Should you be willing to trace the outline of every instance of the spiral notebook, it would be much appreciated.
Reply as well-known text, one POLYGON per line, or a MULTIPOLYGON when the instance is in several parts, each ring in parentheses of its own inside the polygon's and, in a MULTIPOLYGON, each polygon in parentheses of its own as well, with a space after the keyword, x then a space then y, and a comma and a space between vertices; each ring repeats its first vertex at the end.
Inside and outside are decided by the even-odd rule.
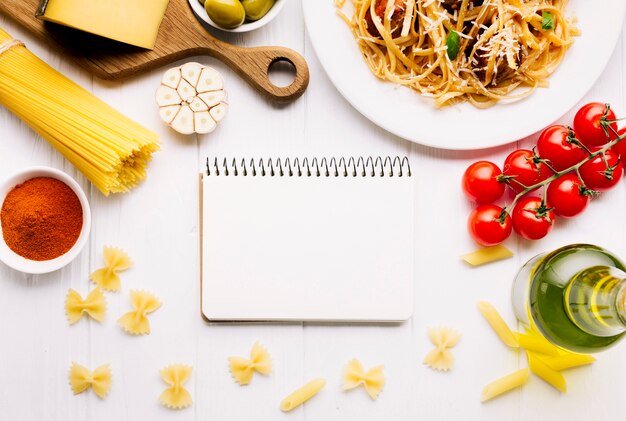
POLYGON ((207 172, 201 175, 201 312, 206 321, 240 321, 399 322, 410 318, 413 311, 414 257, 414 188, 408 158, 375 158, 240 160, 207 159, 207 172))

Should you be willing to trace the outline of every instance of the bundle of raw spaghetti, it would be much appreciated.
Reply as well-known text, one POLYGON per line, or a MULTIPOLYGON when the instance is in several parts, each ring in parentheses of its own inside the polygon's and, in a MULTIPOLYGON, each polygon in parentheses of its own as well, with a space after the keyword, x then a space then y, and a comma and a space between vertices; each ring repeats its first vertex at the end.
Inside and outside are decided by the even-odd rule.
POLYGON ((14 113, 61 153, 75 166, 104 194, 128 191, 145 178, 147 165, 153 152, 158 151, 158 136, 120 113, 43 62, 16 40, 0 29, 0 103, 14 113))

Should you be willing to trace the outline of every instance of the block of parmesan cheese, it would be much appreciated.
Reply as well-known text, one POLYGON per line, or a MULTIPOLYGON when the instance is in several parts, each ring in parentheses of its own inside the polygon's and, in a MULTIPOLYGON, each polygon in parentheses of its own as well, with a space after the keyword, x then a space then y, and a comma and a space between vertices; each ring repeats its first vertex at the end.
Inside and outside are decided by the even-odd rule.
POLYGON ((150 49, 154 47, 160 25, 165 13, 169 0, 42 0, 36 15, 41 19, 70 27, 143 48, 150 49))

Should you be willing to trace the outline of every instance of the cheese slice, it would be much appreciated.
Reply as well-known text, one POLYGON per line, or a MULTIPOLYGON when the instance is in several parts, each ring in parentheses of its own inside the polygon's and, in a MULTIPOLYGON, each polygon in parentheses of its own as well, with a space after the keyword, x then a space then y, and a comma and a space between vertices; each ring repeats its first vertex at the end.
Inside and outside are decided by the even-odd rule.
POLYGON ((43 0, 36 15, 41 19, 56 23, 129 44, 148 49, 154 48, 159 28, 169 1, 170 0, 43 0))

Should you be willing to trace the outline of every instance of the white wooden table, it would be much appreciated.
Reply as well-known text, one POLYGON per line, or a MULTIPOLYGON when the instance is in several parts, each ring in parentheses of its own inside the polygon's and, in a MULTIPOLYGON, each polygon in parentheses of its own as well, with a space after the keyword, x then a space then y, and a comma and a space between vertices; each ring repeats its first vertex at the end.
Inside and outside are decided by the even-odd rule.
MULTIPOLYGON (((160 123, 153 96, 162 70, 121 83, 97 81, 2 17, 0 26, 25 42, 40 57, 112 105, 162 136, 163 146, 150 167, 148 181, 130 194, 105 198, 45 142, 5 109, 0 109, 0 177, 29 165, 50 165, 68 172, 84 186, 94 209, 90 244, 72 265, 46 276, 27 276, 0 265, 0 420, 295 420, 558 420, 621 419, 626 385, 626 343, 603 354, 593 366, 567 372, 569 392, 563 396, 535 376, 526 387, 484 405, 479 402, 480 391, 486 383, 525 365, 525 358, 502 345, 479 315, 475 302, 487 299, 499 308, 509 323, 515 324, 509 298, 512 279, 518 267, 532 255, 577 241, 600 244, 626 258, 626 196, 623 184, 592 203, 586 214, 570 222, 560 221, 547 240, 531 243, 511 239, 506 244, 516 252, 513 259, 473 270, 460 263, 458 256, 475 248, 464 229, 472 205, 460 194, 460 177, 467 164, 482 157, 500 163, 514 147, 531 145, 532 139, 486 151, 458 153, 425 148, 399 139, 372 125, 349 105, 329 82, 307 39, 299 1, 291 1, 274 23, 252 34, 234 36, 229 40, 240 45, 285 45, 305 54, 313 76, 306 95, 293 104, 279 108, 267 102, 220 62, 205 57, 198 61, 217 67, 225 76, 231 104, 229 116, 213 135, 192 137, 178 135, 160 123), (199 315, 198 175, 207 156, 334 156, 408 154, 415 176, 418 268, 414 318, 399 326, 350 326, 310 325, 208 326, 199 315), (122 274, 123 292, 107 295, 109 306, 104 324, 86 320, 69 327, 62 307, 69 287, 84 294, 92 287, 87 275, 102 264, 103 245, 121 246, 134 258, 134 268, 122 274), (155 292, 165 303, 151 318, 153 333, 144 337, 128 337, 114 321, 130 308, 128 289, 143 288, 155 292), (193 376, 188 385, 194 400, 193 407, 179 411, 167 410, 156 401, 163 387, 157 370, 175 362, 193 364, 193 376), (457 328, 464 336, 454 351, 458 362, 450 373, 436 373, 420 363, 430 346, 426 336, 427 327, 441 324, 457 328), (227 356, 245 355, 256 340, 265 344, 273 356, 276 371, 269 377, 256 376, 247 388, 236 385, 228 373, 227 356), (384 363, 388 383, 377 402, 370 401, 363 390, 341 392, 340 376, 343 366, 355 356, 367 367, 384 363), (110 362, 114 375, 111 395, 102 401, 91 392, 73 396, 68 385, 68 370, 72 360, 91 367, 110 362), (326 377, 328 385, 313 401, 287 415, 278 411, 279 402, 288 392, 313 377, 326 377)), ((620 42, 608 68, 585 100, 610 101, 620 116, 626 115, 624 84, 626 64, 624 42, 620 42)))

